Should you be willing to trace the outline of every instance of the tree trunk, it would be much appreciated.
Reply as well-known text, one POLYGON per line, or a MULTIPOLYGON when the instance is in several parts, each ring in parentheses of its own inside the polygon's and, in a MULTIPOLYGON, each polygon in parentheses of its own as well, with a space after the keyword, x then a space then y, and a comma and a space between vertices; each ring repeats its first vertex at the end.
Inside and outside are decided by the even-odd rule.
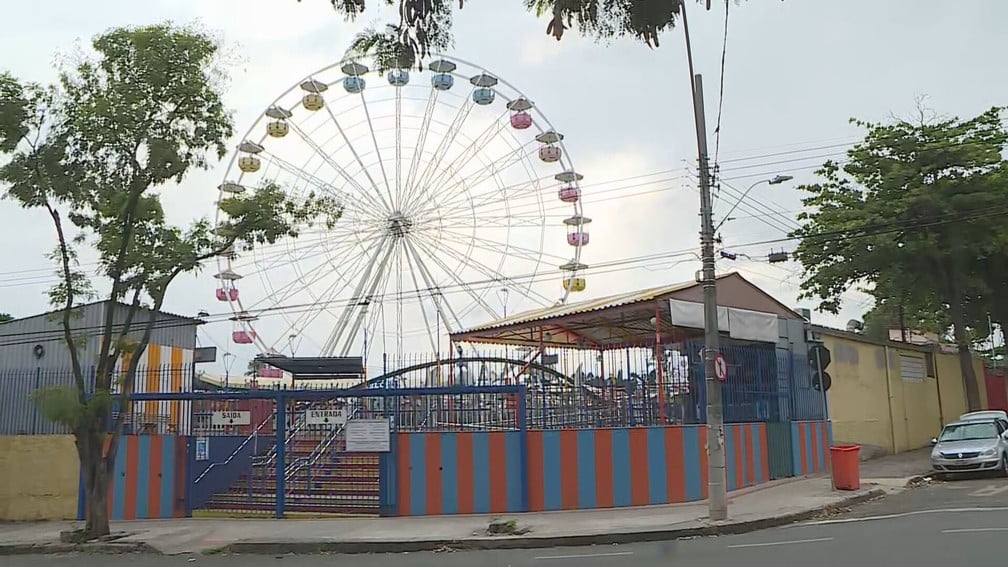
POLYGON ((84 535, 85 539, 93 539, 110 534, 108 502, 110 480, 103 456, 104 450, 104 438, 95 430, 85 428, 75 433, 81 470, 84 480, 85 510, 85 520, 84 535))
POLYGON ((958 349, 958 355, 965 392, 968 411, 977 411, 982 409, 979 389, 974 367, 972 353, 969 346, 967 338, 965 319, 961 305, 953 303, 950 307, 956 344, 958 349))

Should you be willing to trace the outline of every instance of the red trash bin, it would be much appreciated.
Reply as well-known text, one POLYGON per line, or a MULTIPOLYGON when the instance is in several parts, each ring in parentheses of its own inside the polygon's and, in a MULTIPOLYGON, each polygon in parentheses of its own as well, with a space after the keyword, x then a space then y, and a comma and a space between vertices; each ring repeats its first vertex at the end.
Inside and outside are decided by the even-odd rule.
POLYGON ((841 445, 839 446, 831 446, 830 450, 833 486, 836 490, 858 490, 860 486, 859 463, 859 445, 841 445))

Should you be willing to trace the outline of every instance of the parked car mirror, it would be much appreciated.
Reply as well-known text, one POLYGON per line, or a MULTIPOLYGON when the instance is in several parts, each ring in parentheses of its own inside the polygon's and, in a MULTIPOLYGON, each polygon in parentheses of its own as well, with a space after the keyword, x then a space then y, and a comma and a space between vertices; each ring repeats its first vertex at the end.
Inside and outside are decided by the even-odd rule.
MULTIPOLYGON (((938 441, 937 438, 932 438, 931 440, 931 444, 932 446, 937 445, 938 441)), ((1006 433, 1008 433, 1007 431, 1006 433)))

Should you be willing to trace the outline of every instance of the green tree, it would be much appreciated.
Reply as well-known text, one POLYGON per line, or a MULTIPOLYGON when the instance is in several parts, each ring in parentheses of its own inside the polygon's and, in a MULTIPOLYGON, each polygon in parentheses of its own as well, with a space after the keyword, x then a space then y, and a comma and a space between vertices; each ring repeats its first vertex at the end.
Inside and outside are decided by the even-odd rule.
POLYGON ((0 323, 11 321, 15 319, 13 316, 8 313, 0 313, 0 323))
MULTIPOLYGON (((549 16, 545 32, 559 41, 567 30, 576 27, 585 35, 601 40, 623 37, 634 37, 652 48, 659 45, 661 33, 674 27, 686 0, 522 0, 524 7, 540 17, 549 16)), ((409 68, 428 56, 430 52, 447 50, 452 43, 451 31, 455 1, 451 0, 384 0, 385 5, 396 6, 399 20, 386 26, 381 30, 371 28, 358 35, 351 47, 349 55, 372 54, 381 70, 392 68, 409 68)), ((350 20, 355 20, 366 11, 368 0, 329 0, 336 12, 350 20)), ((697 0, 710 10, 711 0, 697 0)), ((459 10, 465 6, 465 0, 457 0, 459 10)), ((370 5, 379 4, 379 0, 371 0, 370 5)))
POLYGON ((224 156, 233 125, 221 99, 222 74, 216 40, 198 29, 158 25, 114 29, 92 40, 96 58, 82 57, 62 67, 57 85, 22 84, 9 75, 0 75, 0 149, 8 158, 0 173, 7 195, 26 208, 43 208, 51 219, 58 244, 54 255, 60 280, 50 293, 50 300, 60 309, 64 336, 70 355, 75 386, 40 390, 34 399, 45 416, 67 425, 74 434, 85 486, 86 522, 81 538, 92 538, 109 533, 107 506, 109 482, 125 417, 131 413, 130 399, 137 369, 169 287, 178 275, 198 271, 204 261, 238 246, 271 243, 285 236, 297 236, 299 227, 320 218, 330 227, 340 215, 340 203, 311 194, 295 202, 277 185, 267 182, 218 203, 230 220, 216 227, 203 218, 183 228, 167 222, 161 200, 192 171, 206 168, 224 156), (71 316, 83 298, 97 295, 90 287, 91 276, 80 271, 75 260, 78 248, 92 246, 99 257, 99 274, 107 280, 108 292, 101 297, 126 305, 124 321, 113 320, 117 309, 108 309, 99 335, 89 339, 99 341, 93 396, 87 396, 83 364, 78 350, 83 339, 71 334, 71 316), (121 409, 111 431, 109 450, 105 450, 108 421, 115 395, 121 395, 121 409), (127 351, 135 354, 122 372, 114 372, 117 363, 127 351))
POLYGON ((993 108, 972 119, 922 119, 914 122, 899 119, 887 124, 854 121, 867 130, 865 139, 848 152, 849 162, 842 166, 829 161, 817 172, 822 181, 800 188, 810 194, 803 202, 814 211, 800 216, 804 226, 793 235, 802 238, 795 255, 804 267, 803 297, 820 299, 820 310, 837 313, 841 294, 851 287, 863 287, 880 300, 903 300, 912 320, 948 322, 958 349, 969 409, 979 409, 980 397, 970 347, 978 337, 986 336, 987 285, 980 276, 986 263, 1008 253, 1004 231, 996 220, 1008 212, 1008 162, 1003 158, 1008 142, 1001 108, 993 108))

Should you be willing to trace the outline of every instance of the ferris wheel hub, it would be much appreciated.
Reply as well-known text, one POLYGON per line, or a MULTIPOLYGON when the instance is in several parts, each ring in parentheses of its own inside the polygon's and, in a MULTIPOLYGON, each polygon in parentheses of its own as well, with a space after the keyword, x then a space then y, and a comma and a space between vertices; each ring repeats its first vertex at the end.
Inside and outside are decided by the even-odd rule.
POLYGON ((397 211, 390 216, 387 220, 387 231, 390 236, 398 238, 402 238, 409 234, 413 227, 413 221, 401 213, 397 211))

